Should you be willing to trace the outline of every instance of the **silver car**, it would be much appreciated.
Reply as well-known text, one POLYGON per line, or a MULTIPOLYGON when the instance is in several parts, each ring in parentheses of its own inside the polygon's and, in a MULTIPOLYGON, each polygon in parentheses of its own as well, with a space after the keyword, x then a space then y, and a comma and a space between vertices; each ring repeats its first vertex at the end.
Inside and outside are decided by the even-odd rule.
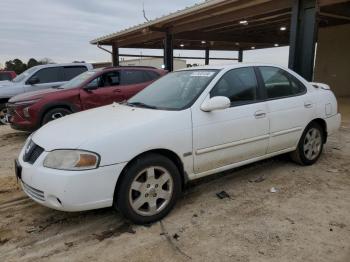
POLYGON ((0 124, 6 124, 6 104, 9 99, 14 96, 23 93, 42 89, 53 88, 58 87, 78 75, 84 72, 93 68, 91 64, 83 63, 72 63, 68 64, 48 64, 35 66, 28 69, 18 76, 11 81, 0 81, 0 124))

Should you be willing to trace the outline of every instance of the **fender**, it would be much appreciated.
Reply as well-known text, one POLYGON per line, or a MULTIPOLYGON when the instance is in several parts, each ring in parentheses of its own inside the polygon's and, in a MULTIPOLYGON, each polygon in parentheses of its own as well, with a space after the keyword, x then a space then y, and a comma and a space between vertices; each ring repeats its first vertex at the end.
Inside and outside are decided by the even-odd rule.
POLYGON ((54 101, 56 102, 52 102, 48 103, 44 106, 43 107, 38 114, 38 119, 40 119, 40 124, 41 122, 43 117, 45 113, 49 110, 54 108, 61 107, 68 108, 74 113, 81 111, 81 110, 79 107, 72 103, 64 101, 54 101))

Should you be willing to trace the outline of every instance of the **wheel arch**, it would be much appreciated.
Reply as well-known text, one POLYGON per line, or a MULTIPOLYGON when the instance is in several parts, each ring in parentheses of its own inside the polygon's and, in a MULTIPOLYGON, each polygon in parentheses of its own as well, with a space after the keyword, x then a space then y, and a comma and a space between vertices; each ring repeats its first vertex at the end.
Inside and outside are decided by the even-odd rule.
POLYGON ((321 118, 315 118, 317 119, 313 119, 308 125, 308 126, 312 123, 316 123, 320 125, 322 127, 324 134, 324 139, 323 143, 326 143, 327 141, 328 134, 327 131, 327 124, 325 120, 321 118))
POLYGON ((158 148, 160 149, 155 149, 149 150, 139 154, 129 161, 125 167, 123 169, 119 177, 118 178, 115 188, 113 199, 115 200, 117 194, 116 193, 119 189, 122 180, 126 173, 126 172, 131 165, 136 161, 144 156, 148 155, 149 154, 158 154, 166 157, 172 161, 175 164, 179 171, 181 178, 181 190, 183 189, 188 180, 184 167, 183 163, 179 156, 174 152, 168 149, 164 149, 158 148))
POLYGON ((74 105, 70 103, 62 102, 59 102, 55 103, 50 103, 46 105, 40 110, 39 115, 39 123, 42 124, 43 119, 46 113, 53 109, 58 108, 64 108, 69 110, 73 112, 73 113, 79 111, 79 109, 74 105))

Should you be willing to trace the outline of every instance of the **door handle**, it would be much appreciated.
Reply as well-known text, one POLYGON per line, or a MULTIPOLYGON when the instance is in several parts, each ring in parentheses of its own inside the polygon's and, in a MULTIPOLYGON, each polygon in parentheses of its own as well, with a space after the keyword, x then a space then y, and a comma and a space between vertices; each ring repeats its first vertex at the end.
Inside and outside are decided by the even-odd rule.
POLYGON ((121 91, 121 89, 116 89, 112 92, 116 93, 120 93, 121 91))
POLYGON ((256 119, 263 118, 267 115, 266 114, 264 111, 260 110, 258 111, 256 111, 254 115, 256 119))
POLYGON ((312 106, 313 106, 311 102, 305 102, 304 105, 305 108, 312 108, 312 106))

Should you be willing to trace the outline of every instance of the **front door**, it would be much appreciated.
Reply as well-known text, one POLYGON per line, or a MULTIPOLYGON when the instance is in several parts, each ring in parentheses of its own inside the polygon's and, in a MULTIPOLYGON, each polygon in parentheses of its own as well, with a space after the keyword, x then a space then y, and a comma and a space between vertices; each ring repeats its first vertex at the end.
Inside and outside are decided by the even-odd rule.
POLYGON ((231 107, 227 109, 208 112, 201 111, 200 108, 193 109, 193 136, 194 158, 194 172, 199 173, 222 167, 266 154, 269 136, 269 122, 267 116, 267 107, 266 102, 260 101, 257 82, 254 69, 253 67, 244 67, 229 71, 218 81, 206 99, 216 96, 224 96, 229 98, 231 102, 231 107))
POLYGON ((25 87, 25 91, 28 92, 35 91, 43 89, 59 87, 61 85, 65 83, 62 78, 62 72, 61 67, 47 67, 49 68, 44 68, 37 71, 30 79, 33 78, 37 78, 39 82, 35 84, 32 85, 27 82, 25 87))
POLYGON ((120 78, 119 71, 109 71, 97 77, 89 83, 86 87, 81 89, 80 94, 82 104, 84 110, 101 106, 110 104, 114 102, 120 102, 126 99, 123 93, 123 87, 120 83, 120 78))

